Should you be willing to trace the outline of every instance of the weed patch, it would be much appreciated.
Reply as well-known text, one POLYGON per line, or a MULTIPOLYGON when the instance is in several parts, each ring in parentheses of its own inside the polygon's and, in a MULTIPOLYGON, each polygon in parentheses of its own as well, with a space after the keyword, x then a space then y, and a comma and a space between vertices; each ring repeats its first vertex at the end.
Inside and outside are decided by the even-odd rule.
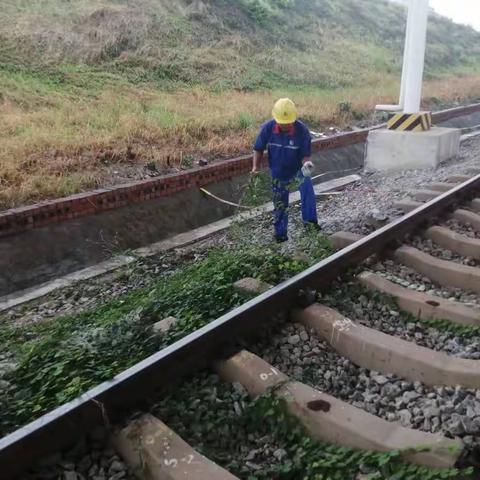
MULTIPOLYGON (((150 287, 132 292, 91 311, 57 319, 50 324, 26 326, 22 328, 2 327, 0 333, 1 344, 13 355, 18 366, 6 379, 11 387, 0 392, 0 399, 3 406, 0 416, 0 425, 2 434, 33 420, 42 414, 74 398, 96 384, 109 379, 118 373, 178 339, 212 321, 244 301, 233 289, 232 283, 244 277, 252 276, 275 285, 306 268, 310 262, 291 258, 276 246, 266 247, 236 245, 234 249, 221 247, 211 250, 207 258, 181 268, 176 272, 161 278, 150 287), (153 335, 150 328, 153 323, 169 316, 174 316, 181 320, 161 339, 153 335)), ((329 254, 330 246, 325 238, 317 236, 310 243, 311 263, 329 254)))
MULTIPOLYGON (((370 473, 370 479, 408 480, 422 478, 427 480, 448 479, 457 479, 461 475, 473 475, 473 469, 468 469, 461 472, 457 468, 439 470, 413 465, 404 464, 400 462, 401 451, 381 452, 360 451, 316 441, 309 437, 303 428, 299 425, 297 420, 287 413, 284 402, 273 394, 267 394, 257 400, 252 407, 249 420, 254 426, 263 423, 287 452, 290 461, 278 466, 275 474, 282 478, 302 478, 306 480, 337 480, 354 479, 359 472, 370 473)), ((249 479, 256 480, 273 478, 269 476, 253 476, 249 479)))
POLYGON ((168 393, 159 403, 152 406, 153 413, 161 418, 177 433, 190 441, 196 449, 240 478, 251 480, 297 480, 355 480, 361 472, 372 480, 412 480, 422 478, 433 480, 465 478, 472 473, 470 469, 460 471, 456 468, 437 470, 401 463, 399 451, 383 452, 359 451, 313 440, 295 418, 288 413, 282 400, 270 393, 251 401, 246 391, 236 386, 222 383, 216 375, 205 374, 185 382, 168 393))

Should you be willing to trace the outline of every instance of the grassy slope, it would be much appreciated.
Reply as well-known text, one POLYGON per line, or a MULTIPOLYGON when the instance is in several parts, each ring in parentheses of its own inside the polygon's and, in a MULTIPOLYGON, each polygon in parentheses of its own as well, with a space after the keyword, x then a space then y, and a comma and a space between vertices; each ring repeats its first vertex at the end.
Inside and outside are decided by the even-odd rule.
MULTIPOLYGON (((180 0, 83 0, 75 2, 56 0, 3 0, 0 21, 0 76, 2 109, 0 115, 0 209, 41 198, 69 194, 81 189, 143 176, 146 162, 160 166, 189 167, 195 155, 210 157, 234 154, 249 147, 257 123, 266 118, 275 96, 292 95, 299 104, 304 118, 316 126, 333 122, 341 124, 366 114, 376 102, 396 99, 405 18, 403 7, 380 0, 213 0, 208 2, 180 0)), ((448 101, 472 98, 480 92, 480 34, 436 16, 431 20, 427 61, 426 97, 448 101)))

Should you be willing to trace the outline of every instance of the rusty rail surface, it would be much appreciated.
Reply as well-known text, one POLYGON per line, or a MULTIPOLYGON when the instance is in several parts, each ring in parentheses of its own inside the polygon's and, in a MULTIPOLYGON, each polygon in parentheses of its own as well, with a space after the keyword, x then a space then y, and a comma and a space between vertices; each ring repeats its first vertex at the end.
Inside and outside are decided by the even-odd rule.
MULTIPOLYGON (((244 174, 249 172, 251 168, 251 155, 244 155, 236 158, 219 162, 178 173, 165 175, 156 178, 132 182, 109 188, 103 188, 58 199, 38 203, 33 205, 11 209, 0 213, 0 237, 15 234, 20 232, 54 223, 95 214, 137 203, 168 196, 187 189, 196 188, 244 174)), ((313 140, 313 152, 321 152, 356 144, 366 141, 369 131, 385 126, 379 125, 372 128, 334 135, 330 137, 313 140)), ((468 106, 455 108, 433 113, 433 120, 438 123, 454 118, 480 112, 480 104, 473 104, 468 106)))
POLYGON ((433 220, 436 215, 444 213, 480 190, 480 174, 467 181, 318 263, 301 273, 266 292, 146 359, 122 373, 0 440, 0 468, 3 478, 12 478, 26 469, 44 456, 72 444, 82 434, 96 425, 110 422, 121 417, 125 410, 141 404, 151 395, 186 375, 206 366, 213 360, 222 356, 238 339, 258 332, 260 324, 273 321, 273 316, 295 304, 299 291, 308 288, 322 289, 350 267, 383 250, 393 242, 399 242, 405 234, 433 220))

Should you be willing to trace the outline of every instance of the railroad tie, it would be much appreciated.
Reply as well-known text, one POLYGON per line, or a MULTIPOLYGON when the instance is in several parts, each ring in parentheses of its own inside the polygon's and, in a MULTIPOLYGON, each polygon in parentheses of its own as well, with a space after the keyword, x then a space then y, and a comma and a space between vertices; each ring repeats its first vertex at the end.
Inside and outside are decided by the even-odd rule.
POLYGON ((117 450, 137 477, 152 480, 183 480, 187 479, 204 480, 239 480, 234 476, 196 451, 158 418, 149 414, 144 414, 139 418, 132 421, 124 428, 114 433, 112 437, 112 443, 117 450))
POLYGON ((453 175, 449 177, 448 176, 447 182, 454 183, 463 183, 471 179, 473 177, 470 175, 453 175))
POLYGON ((347 358, 358 366, 387 374, 394 374, 413 382, 418 381, 429 386, 454 386, 459 385, 469 388, 480 389, 480 360, 469 360, 451 356, 378 331, 353 322, 335 310, 320 304, 315 304, 305 309, 294 311, 292 315, 293 320, 313 330, 326 341, 341 355, 347 358))
POLYGON ((441 182, 436 182, 438 183, 433 183, 429 184, 424 187, 427 190, 439 192, 443 193, 448 191, 456 187, 457 185, 451 183, 441 182))
MULTIPOLYGON (((407 245, 403 245, 394 251, 392 255, 394 259, 427 277, 442 286, 459 288, 469 291, 480 293, 480 268, 464 265, 458 263, 440 259, 423 252, 416 248, 407 245)), ((338 232, 330 236, 330 240, 335 248, 339 249, 359 240, 363 236, 346 232, 338 232)))
POLYGON ((480 260, 480 239, 472 238, 466 236, 458 233, 448 228, 440 226, 435 226, 428 228, 425 232, 425 237, 431 240, 441 247, 459 254, 466 257, 470 257, 475 259, 480 260))
POLYGON ((171 316, 159 321, 152 325, 152 330, 154 334, 159 335, 166 334, 178 321, 175 317, 171 316))
MULTIPOLYGON (((448 228, 439 226, 433 226, 426 230, 425 236, 433 241, 442 247, 464 256, 480 259, 480 240, 475 238, 471 238, 456 232, 448 228)), ((340 250, 364 237, 363 235, 347 232, 338 232, 330 236, 331 243, 336 250, 340 250)), ((471 212, 468 212, 468 218, 472 218, 471 212)))
POLYGON ((475 230, 480 232, 480 215, 476 213, 463 209, 459 209, 454 212, 453 217, 456 221, 457 220, 462 223, 471 225, 475 230))
POLYGON ((340 250, 364 238, 364 235, 354 233, 350 232, 341 231, 331 235, 329 238, 332 245, 335 250, 340 250))
POLYGON ((454 466, 460 457, 463 449, 462 441, 455 439, 449 439, 440 434, 433 434, 406 428, 395 422, 389 422, 299 382, 293 380, 257 356, 247 351, 242 351, 231 358, 217 363, 215 368, 220 377, 227 382, 237 382, 243 385, 253 398, 269 391, 282 400, 289 413, 298 419, 313 439, 361 450, 371 450, 381 452, 396 450, 401 452, 401 458, 405 461, 433 468, 446 468, 454 466))
POLYGON ((440 195, 439 191, 430 190, 426 189, 420 189, 418 190, 412 191, 410 194, 416 201, 421 202, 427 202, 435 198, 440 195))
POLYGON ((254 278, 247 277, 240 280, 236 281, 233 285, 234 290, 238 293, 242 295, 259 295, 267 291, 273 287, 266 283, 254 278))
POLYGON ((471 202, 470 206, 474 212, 479 213, 480 213, 480 198, 476 198, 471 202))
POLYGON ((357 280, 365 287, 371 290, 379 292, 393 298, 400 309, 413 315, 417 318, 429 320, 429 319, 448 320, 461 325, 465 325, 480 326, 480 309, 466 306, 459 302, 453 301, 407 288, 394 283, 379 275, 372 272, 364 272, 357 276, 357 280))
POLYGON ((405 212, 406 213, 410 212, 422 206, 422 202, 415 201, 411 199, 407 198, 402 200, 394 202, 393 206, 394 208, 405 212))
POLYGON ((393 255, 396 260, 429 278, 438 284, 447 287, 454 287, 473 292, 480 293, 480 269, 475 267, 464 265, 458 263, 440 259, 423 252, 413 247, 403 245, 395 251, 393 255))

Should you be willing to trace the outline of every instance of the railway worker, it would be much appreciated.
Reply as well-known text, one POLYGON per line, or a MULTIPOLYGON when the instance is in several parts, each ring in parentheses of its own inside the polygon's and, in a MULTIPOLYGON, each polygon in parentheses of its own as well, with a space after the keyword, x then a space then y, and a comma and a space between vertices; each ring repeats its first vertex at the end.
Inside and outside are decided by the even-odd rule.
POLYGON ((258 173, 260 164, 266 149, 268 153, 268 159, 272 180, 272 187, 274 210, 274 222, 275 240, 280 243, 288 240, 288 218, 289 192, 298 187, 301 197, 301 210, 303 223, 307 228, 319 230, 315 196, 311 179, 314 170, 314 166, 310 159, 311 155, 311 138, 309 130, 304 124, 297 119, 297 110, 293 101, 287 98, 277 100, 272 111, 273 119, 262 125, 254 146, 253 166, 252 174, 258 173))

